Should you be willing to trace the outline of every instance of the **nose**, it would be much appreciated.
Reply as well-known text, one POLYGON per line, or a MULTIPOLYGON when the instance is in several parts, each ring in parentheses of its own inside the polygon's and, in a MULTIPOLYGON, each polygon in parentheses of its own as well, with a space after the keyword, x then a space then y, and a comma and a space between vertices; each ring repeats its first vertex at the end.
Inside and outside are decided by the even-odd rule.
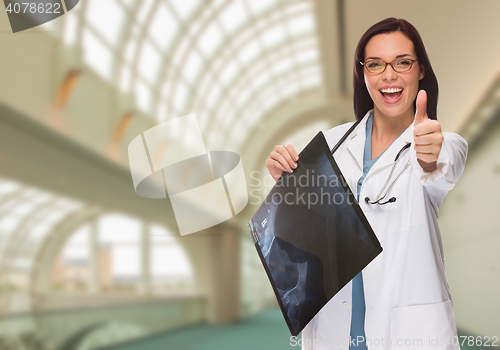
POLYGON ((383 77, 381 77, 385 80, 393 80, 397 78, 397 72, 393 69, 391 64, 387 64, 385 71, 382 73, 383 77))

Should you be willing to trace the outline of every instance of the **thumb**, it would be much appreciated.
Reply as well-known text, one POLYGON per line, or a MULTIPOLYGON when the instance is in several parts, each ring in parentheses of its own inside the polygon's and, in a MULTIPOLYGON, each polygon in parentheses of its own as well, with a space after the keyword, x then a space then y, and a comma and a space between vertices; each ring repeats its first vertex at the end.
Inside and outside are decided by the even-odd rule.
POLYGON ((420 90, 418 93, 416 100, 416 111, 415 116, 414 125, 416 125, 424 121, 429 118, 428 117, 426 111, 427 99, 427 95, 425 90, 420 90))

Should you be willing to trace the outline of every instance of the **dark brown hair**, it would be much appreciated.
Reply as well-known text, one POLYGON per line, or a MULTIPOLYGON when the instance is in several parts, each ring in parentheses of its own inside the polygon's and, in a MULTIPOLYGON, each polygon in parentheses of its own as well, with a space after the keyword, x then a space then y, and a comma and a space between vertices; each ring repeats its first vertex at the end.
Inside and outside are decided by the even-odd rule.
MULTIPOLYGON (((437 120, 438 84, 437 79, 432 68, 422 40, 416 28, 406 20, 390 17, 375 24, 367 30, 361 38, 357 46, 355 54, 353 74, 354 96, 354 109, 357 120, 361 119, 370 109, 374 108, 373 101, 370 96, 364 81, 364 67, 358 62, 364 62, 365 48, 370 39, 374 36, 380 34, 385 34, 397 31, 401 32, 409 39, 413 42, 418 61, 416 62, 423 66, 425 75, 423 79, 419 80, 419 86, 418 90, 425 90, 427 94, 427 114, 430 119, 437 120)), ((414 113, 416 110, 416 98, 413 104, 414 113)))

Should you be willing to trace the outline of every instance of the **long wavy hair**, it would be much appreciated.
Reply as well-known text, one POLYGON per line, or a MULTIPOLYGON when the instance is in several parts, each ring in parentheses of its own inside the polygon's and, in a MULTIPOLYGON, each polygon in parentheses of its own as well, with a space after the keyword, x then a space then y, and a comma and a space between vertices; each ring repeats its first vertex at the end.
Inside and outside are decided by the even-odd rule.
MULTIPOLYGON (((418 61, 417 62, 424 67, 424 78, 419 81, 419 92, 422 88, 427 94, 427 114, 430 119, 437 120, 438 84, 437 79, 434 73, 422 40, 416 28, 406 20, 390 17, 375 24, 366 31, 359 41, 355 52, 353 74, 354 98, 354 109, 357 120, 361 119, 370 109, 374 108, 373 101, 370 96, 364 81, 364 67, 358 62, 364 62, 365 56, 365 48, 370 39, 374 36, 380 34, 385 34, 397 31, 401 32, 409 39, 413 42, 418 61)), ((413 104, 414 113, 416 110, 416 98, 413 104)))

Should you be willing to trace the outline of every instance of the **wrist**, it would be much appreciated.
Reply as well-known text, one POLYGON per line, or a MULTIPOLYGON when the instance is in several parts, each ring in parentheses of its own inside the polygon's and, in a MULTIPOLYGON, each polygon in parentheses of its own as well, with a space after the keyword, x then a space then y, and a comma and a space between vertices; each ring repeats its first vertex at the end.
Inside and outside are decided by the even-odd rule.
POLYGON ((437 169, 437 163, 436 161, 428 163, 421 160, 417 158, 418 161, 420 165, 425 172, 432 172, 437 169))

